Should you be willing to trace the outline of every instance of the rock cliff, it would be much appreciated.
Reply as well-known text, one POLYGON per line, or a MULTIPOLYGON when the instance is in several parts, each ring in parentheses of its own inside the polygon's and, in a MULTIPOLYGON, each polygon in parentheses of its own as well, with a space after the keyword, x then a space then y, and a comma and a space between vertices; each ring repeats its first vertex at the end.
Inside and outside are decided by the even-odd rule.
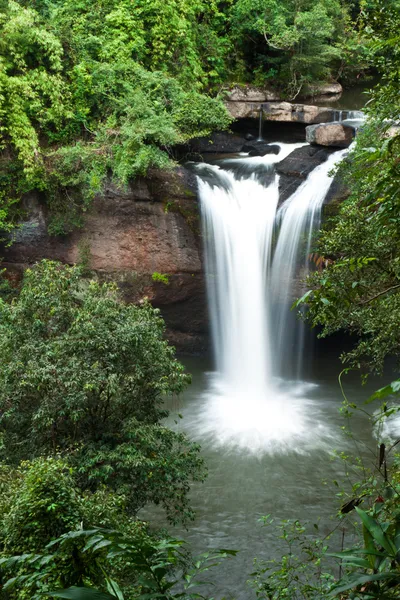
POLYGON ((91 209, 86 215, 84 228, 64 237, 50 237, 47 231, 48 216, 46 207, 39 195, 30 195, 23 200, 26 218, 16 232, 11 246, 3 248, 4 263, 11 274, 21 272, 26 266, 46 257, 68 263, 83 263, 89 270, 93 270, 101 279, 117 281, 126 301, 136 302, 146 295, 155 307, 159 307, 167 325, 167 336, 181 351, 196 352, 204 348, 207 331, 206 305, 200 243, 196 185, 195 177, 183 167, 167 172, 154 171, 146 178, 138 179, 127 189, 119 189, 112 185, 107 185, 102 196, 95 199, 91 209), (168 274, 168 284, 153 279, 153 273, 168 274))

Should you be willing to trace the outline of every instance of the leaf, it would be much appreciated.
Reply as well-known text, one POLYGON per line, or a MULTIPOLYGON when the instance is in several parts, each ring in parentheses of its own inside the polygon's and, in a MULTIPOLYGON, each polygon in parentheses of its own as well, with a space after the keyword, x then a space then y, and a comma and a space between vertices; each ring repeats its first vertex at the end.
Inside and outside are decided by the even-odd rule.
POLYGON ((371 534, 373 538, 378 544, 384 548, 389 555, 394 557, 396 554, 396 549, 394 545, 384 532, 379 522, 378 522, 360 508, 356 507, 355 509, 359 515, 365 527, 371 534))
POLYGON ((368 569, 370 568, 370 564, 368 560, 354 555, 346 555, 339 553, 333 553, 326 555, 336 558, 340 558, 341 560, 346 562, 346 565, 354 566, 363 568, 368 569))
POLYGON ((72 586, 70 588, 58 591, 41 593, 40 595, 45 596, 49 596, 55 598, 62 598, 72 600, 115 600, 115 596, 100 591, 93 588, 80 587, 72 586))
POLYGON ((333 587, 328 597, 336 596, 341 593, 359 586, 368 583, 375 581, 396 579, 400 581, 400 578, 398 574, 389 572, 390 573, 381 573, 377 574, 365 575, 356 574, 348 578, 346 583, 343 580, 339 581, 337 585, 333 587))
POLYGON ((119 586, 117 582, 111 579, 110 578, 107 582, 107 588, 109 592, 119 600, 124 600, 124 597, 122 591, 119 586))
POLYGON ((291 309, 297 308, 300 304, 304 303, 307 298, 312 294, 313 290, 308 290, 303 296, 295 301, 292 306, 291 309))
POLYGON ((392 382, 388 385, 378 390, 367 399, 365 403, 368 404, 372 402, 377 399, 382 399, 390 395, 395 394, 400 392, 400 379, 399 379, 392 382))

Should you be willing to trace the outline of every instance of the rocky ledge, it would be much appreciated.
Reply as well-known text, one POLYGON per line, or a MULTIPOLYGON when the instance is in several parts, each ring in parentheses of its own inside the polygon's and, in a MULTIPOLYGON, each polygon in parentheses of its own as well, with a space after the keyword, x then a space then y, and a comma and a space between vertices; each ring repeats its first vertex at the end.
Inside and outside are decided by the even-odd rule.
POLYGON ((159 308, 166 322, 168 339, 182 351, 194 352, 201 351, 207 346, 207 313, 199 231, 199 220, 195 177, 183 167, 171 171, 152 171, 147 178, 139 178, 127 189, 120 189, 111 184, 107 185, 102 196, 97 197, 85 218, 85 227, 66 236, 51 237, 47 231, 49 217, 46 206, 39 195, 29 195, 23 200, 26 217, 15 234, 13 244, 2 249, 3 263, 12 278, 17 278, 26 266, 44 258, 59 260, 66 263, 82 263, 102 280, 112 280, 118 282, 125 301, 136 302, 145 296, 149 298, 154 306, 159 308), (157 277, 157 273, 167 276, 168 283, 157 277))
MULTIPOLYGON (((332 122, 338 120, 339 111, 333 108, 316 106, 303 100, 311 99, 311 101, 317 98, 325 103, 339 98, 343 90, 341 85, 335 81, 330 83, 318 84, 305 86, 299 95, 297 101, 283 101, 278 92, 272 89, 252 86, 236 86, 227 92, 225 104, 229 112, 234 119, 259 118, 261 112, 263 120, 272 122, 293 123, 315 124, 332 122)), ((349 111, 340 111, 342 120, 348 118, 349 111)))
MULTIPOLYGON (((236 119, 258 118, 262 110, 262 117, 264 121, 272 121, 286 123, 294 123, 315 124, 332 122, 338 119, 338 111, 332 108, 315 106, 314 105, 284 102, 226 101, 225 104, 232 117, 236 119)), ((341 111, 343 119, 347 118, 349 111, 341 111)))

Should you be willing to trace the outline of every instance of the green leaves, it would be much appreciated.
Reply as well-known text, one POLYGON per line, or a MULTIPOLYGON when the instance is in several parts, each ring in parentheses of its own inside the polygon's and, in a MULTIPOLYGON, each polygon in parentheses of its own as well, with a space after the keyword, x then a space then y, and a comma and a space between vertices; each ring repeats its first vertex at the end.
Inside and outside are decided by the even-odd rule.
POLYGON ((388 397, 388 396, 398 394, 400 391, 400 379, 392 382, 388 385, 381 388, 375 392, 367 399, 366 404, 368 404, 378 399, 381 400, 388 397))
POLYGON ((77 482, 81 488, 93 490, 104 484, 128 498, 129 509, 133 514, 148 503, 162 504, 172 522, 193 517, 188 500, 189 480, 203 480, 205 473, 198 446, 189 442, 185 435, 171 431, 158 423, 166 414, 161 405, 165 395, 179 394, 191 380, 174 356, 174 351, 163 338, 164 324, 158 313, 146 302, 139 306, 122 304, 115 286, 81 279, 79 268, 46 261, 27 271, 20 294, 14 303, 1 305, 0 346, 3 359, 3 366, 0 376, 0 410, 2 414, 0 430, 3 436, 2 458, 11 463, 43 455, 56 455, 61 451, 76 468, 77 482))
POLYGON ((119 600, 123 600, 123 596, 120 597, 99 591, 92 588, 71 586, 69 589, 59 591, 42 593, 41 596, 45 597, 56 598, 60 598, 72 600, 115 600, 116 597, 119 600))
POLYGON ((396 554, 396 547, 383 530, 381 524, 378 522, 367 513, 358 507, 355 507, 355 509, 359 515, 363 523, 363 526, 368 530, 372 537, 374 541, 378 546, 382 546, 386 552, 389 556, 394 558, 396 554))
POLYGON ((0 165, 0 226, 7 230, 12 219, 7 219, 8 202, 21 199, 23 182, 27 191, 37 189, 44 192, 53 218, 50 222, 51 234, 64 234, 82 224, 82 217, 96 194, 101 194, 105 178, 110 176, 120 185, 154 167, 171 168, 174 164, 172 146, 228 126, 231 120, 222 102, 204 92, 209 80, 215 85, 220 84, 229 44, 219 42, 216 31, 222 26, 216 2, 177 0, 167 3, 160 0, 138 0, 133 4, 126 0, 99 1, 94 9, 90 2, 35 2, 35 8, 27 8, 13 0, 5 0, 0 11, 0 149, 6 149, 7 160, 0 165), (8 176, 8 164, 11 160, 16 169, 17 186, 8 176))
MULTIPOLYGON (((204 598, 200 594, 189 590, 205 583, 197 580, 198 576, 218 565, 224 558, 235 556, 236 552, 231 550, 223 550, 205 553, 191 560, 184 548, 184 542, 173 538, 154 539, 148 536, 144 530, 137 530, 135 535, 123 533, 113 530, 98 529, 87 531, 81 530, 68 532, 48 545, 46 549, 53 552, 50 565, 46 564, 44 568, 24 577, 29 578, 31 584, 39 583, 43 577, 48 581, 65 578, 66 572, 73 584, 67 588, 39 593, 34 597, 67 598, 73 600, 104 600, 111 599, 124 600, 125 596, 118 582, 107 574, 117 566, 128 566, 128 571, 137 590, 134 596, 141 600, 160 598, 171 600, 175 598, 204 598), (81 583, 77 585, 75 580, 84 580, 98 580, 98 585, 86 586, 81 583), (65 574, 57 573, 60 564, 64 566, 65 574), (107 587, 108 593, 99 590, 107 587)), ((8 560, 3 566, 10 568, 23 564, 29 570, 33 563, 29 556, 25 555, 8 560)), ((14 577, 6 583, 5 588, 14 585, 14 577)), ((34 557, 36 566, 40 557, 34 557)))

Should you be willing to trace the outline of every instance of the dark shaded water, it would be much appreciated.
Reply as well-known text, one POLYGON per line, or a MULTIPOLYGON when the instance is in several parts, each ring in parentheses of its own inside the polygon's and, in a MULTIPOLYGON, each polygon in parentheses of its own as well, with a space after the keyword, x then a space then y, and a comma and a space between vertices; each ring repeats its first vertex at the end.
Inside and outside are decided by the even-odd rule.
POLYGON ((344 89, 342 94, 336 99, 333 97, 318 98, 309 103, 318 106, 328 106, 340 110, 362 110, 370 98, 368 91, 375 86, 379 81, 375 79, 371 79, 370 81, 355 85, 350 88, 344 89))
MULTIPOLYGON (((187 540, 196 554, 212 549, 227 548, 240 550, 238 557, 227 561, 207 577, 216 583, 211 595, 218 597, 253 598, 254 594, 246 583, 252 568, 253 557, 258 556, 267 559, 280 555, 280 543, 277 533, 271 528, 265 528, 259 521, 260 517, 269 514, 277 520, 297 518, 314 523, 320 518, 320 536, 326 535, 334 524, 330 519, 341 503, 335 496, 338 489, 330 482, 343 479, 343 464, 332 456, 334 449, 356 456, 361 451, 367 464, 374 464, 375 441, 368 419, 360 413, 351 420, 357 444, 343 434, 341 428, 345 423, 339 412, 342 399, 337 377, 342 367, 334 353, 322 356, 313 362, 311 375, 308 381, 295 383, 282 382, 288 396, 298 393, 302 398, 306 398, 315 414, 315 420, 304 443, 287 444, 276 452, 270 446, 261 444, 250 449, 239 442, 237 447, 222 442, 209 426, 214 414, 207 409, 213 377, 209 358, 183 358, 186 367, 193 375, 193 383, 187 392, 177 401, 171 403, 170 426, 187 432, 191 438, 201 443, 209 474, 205 483, 194 485, 191 496, 197 517, 187 532, 182 528, 169 528, 172 534, 187 540), (175 418, 177 413, 183 413, 183 420, 175 418)), ((383 380, 373 381, 362 387, 358 376, 345 376, 345 391, 350 401, 361 404, 372 391, 384 384, 383 380)), ((157 510, 141 515, 160 525, 166 525, 157 510)))

